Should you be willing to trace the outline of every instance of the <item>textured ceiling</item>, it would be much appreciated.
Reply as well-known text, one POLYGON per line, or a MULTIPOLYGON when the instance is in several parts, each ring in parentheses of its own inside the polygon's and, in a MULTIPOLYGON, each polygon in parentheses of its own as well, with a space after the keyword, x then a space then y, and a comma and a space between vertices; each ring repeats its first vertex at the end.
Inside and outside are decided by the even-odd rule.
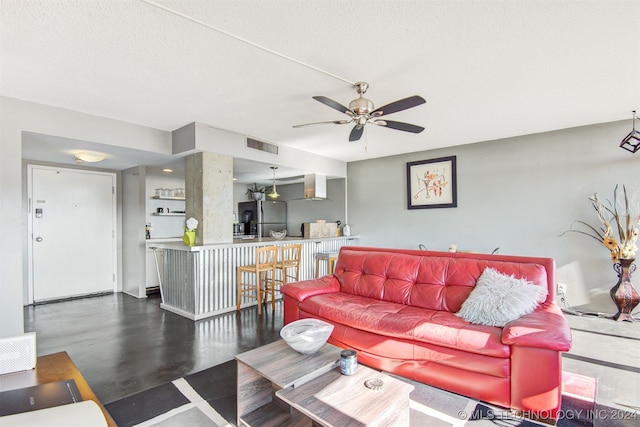
POLYGON ((194 121, 268 141, 348 161, 358 160, 631 118, 631 111, 640 107, 640 1, 534 0, 525 1, 279 0, 154 0, 158 5, 172 9, 175 14, 142 0, 0 0, 0 46, 1 58, 0 95, 75 110, 170 131, 194 121), (388 117, 426 127, 424 132, 416 135, 369 125, 360 143, 348 143, 349 125, 322 125, 293 129, 292 124, 343 119, 343 115, 312 99, 314 95, 325 95, 345 105, 357 95, 348 82, 370 82, 367 96, 378 106, 415 94, 423 96, 428 103, 388 117), (208 28, 214 27, 331 74, 336 78, 208 28))

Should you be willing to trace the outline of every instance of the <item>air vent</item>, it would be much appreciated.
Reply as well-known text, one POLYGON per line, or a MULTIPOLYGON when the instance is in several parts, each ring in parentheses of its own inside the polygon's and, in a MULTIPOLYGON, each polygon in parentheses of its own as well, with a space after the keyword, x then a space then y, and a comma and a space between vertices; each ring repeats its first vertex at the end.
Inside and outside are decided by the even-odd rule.
POLYGON ((246 138, 246 144, 247 148, 251 148, 257 150, 273 154, 278 155, 278 146, 276 145, 261 141, 250 138, 246 138))

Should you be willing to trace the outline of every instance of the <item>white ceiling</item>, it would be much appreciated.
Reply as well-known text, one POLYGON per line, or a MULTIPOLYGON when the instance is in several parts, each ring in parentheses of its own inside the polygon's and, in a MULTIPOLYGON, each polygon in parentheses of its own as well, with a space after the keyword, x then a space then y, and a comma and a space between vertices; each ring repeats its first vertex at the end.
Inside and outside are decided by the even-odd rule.
POLYGON ((631 118, 631 110, 640 109, 640 0, 421 1, 349 0, 298 1, 294 0, 152 0, 77 0, 0 0, 0 46, 1 58, 0 95, 7 96, 171 131, 195 121, 281 145, 285 145, 346 161, 359 160, 631 118), (322 125, 293 129, 292 125, 347 117, 311 98, 322 94, 346 106, 356 95, 349 82, 366 81, 371 85, 367 95, 378 106, 415 94, 424 97, 428 103, 388 117, 426 127, 419 135, 369 125, 360 143, 348 143, 349 125, 322 125))

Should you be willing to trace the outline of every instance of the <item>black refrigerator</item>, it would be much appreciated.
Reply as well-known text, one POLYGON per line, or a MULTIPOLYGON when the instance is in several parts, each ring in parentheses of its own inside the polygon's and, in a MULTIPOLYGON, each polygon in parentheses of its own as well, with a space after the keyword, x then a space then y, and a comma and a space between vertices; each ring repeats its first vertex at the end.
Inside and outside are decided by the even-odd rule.
POLYGON ((287 205, 285 201, 277 201, 266 200, 262 201, 253 201, 241 202, 237 205, 240 216, 240 221, 244 223, 245 234, 266 237, 270 236, 270 231, 282 231, 287 229, 287 205))

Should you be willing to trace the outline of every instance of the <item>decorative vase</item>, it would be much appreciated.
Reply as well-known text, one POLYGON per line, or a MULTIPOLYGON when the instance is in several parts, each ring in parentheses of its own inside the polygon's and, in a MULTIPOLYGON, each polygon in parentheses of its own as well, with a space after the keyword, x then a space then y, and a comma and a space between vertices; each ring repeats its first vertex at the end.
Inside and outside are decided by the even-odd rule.
POLYGON ((612 319, 619 321, 627 320, 632 322, 636 320, 632 317, 632 311, 640 302, 640 296, 631 283, 631 274, 635 271, 636 267, 634 263, 635 259, 620 259, 613 266, 614 270, 618 273, 619 280, 615 286, 611 288, 610 295, 616 305, 618 312, 612 319))
POLYGON ((185 245, 190 246, 194 246, 196 237, 196 232, 194 231, 190 231, 186 230, 183 236, 183 241, 185 245))

